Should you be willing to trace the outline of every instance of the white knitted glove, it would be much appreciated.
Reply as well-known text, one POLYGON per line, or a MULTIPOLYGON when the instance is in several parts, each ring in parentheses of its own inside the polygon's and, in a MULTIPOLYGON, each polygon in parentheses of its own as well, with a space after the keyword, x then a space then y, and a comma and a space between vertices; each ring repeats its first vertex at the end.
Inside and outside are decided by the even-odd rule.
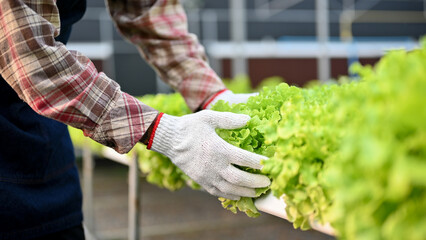
POLYGON ((203 106, 203 109, 211 109, 213 105, 219 101, 219 100, 223 100, 231 105, 234 104, 243 103, 247 102, 248 98, 253 96, 257 96, 259 94, 257 93, 238 94, 234 94, 232 91, 228 90, 223 90, 214 95, 209 99, 206 102, 203 106))
POLYGON ((261 169, 260 161, 266 157, 243 150, 228 143, 218 136, 215 131, 216 128, 229 129, 239 128, 245 126, 250 117, 246 115, 226 112, 218 112, 209 110, 205 110, 197 113, 187 115, 180 117, 176 117, 165 114, 159 117, 158 125, 154 129, 152 143, 148 145, 151 149, 164 155, 170 158, 173 163, 211 194, 233 200, 238 200, 240 196, 251 197, 255 197, 255 188, 267 187, 271 181, 265 176, 258 174, 249 173, 236 168, 233 164, 257 169, 261 169))

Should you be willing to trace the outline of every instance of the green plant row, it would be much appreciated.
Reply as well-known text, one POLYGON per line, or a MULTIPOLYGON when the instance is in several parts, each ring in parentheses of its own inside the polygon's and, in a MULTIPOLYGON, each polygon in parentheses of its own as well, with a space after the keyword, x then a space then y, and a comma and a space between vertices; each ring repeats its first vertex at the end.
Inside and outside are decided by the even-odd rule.
MULTIPOLYGON (((342 78, 338 84, 319 85, 306 88, 291 87, 284 83, 271 87, 264 87, 257 96, 249 99, 247 103, 230 106, 221 100, 214 106, 214 110, 248 114, 251 118, 246 127, 234 130, 217 130, 218 134, 228 142, 242 148, 268 157, 261 172, 272 179, 270 190, 277 197, 283 196, 287 206, 285 210, 296 228, 308 229, 311 218, 323 223, 328 222, 336 229, 337 236, 342 239, 426 239, 426 41, 423 41, 421 48, 410 52, 398 50, 387 53, 375 67, 355 65, 350 69, 360 77, 354 79, 342 78)), ((174 191, 186 185, 195 188, 199 187, 165 157, 157 153, 147 150, 139 144, 134 150, 139 151, 141 169, 147 176, 147 181, 174 191)), ((168 114, 179 116, 190 113, 183 100, 178 94, 142 97, 141 101, 168 114)), ((240 210, 253 217, 260 215, 250 198, 242 198, 238 201, 220 199, 224 207, 234 212, 240 210)), ((231 83, 247 92, 250 88, 247 79, 241 77, 231 83)), ((258 189, 258 195, 264 194, 268 189, 258 189)), ((73 137, 73 141, 81 141, 81 137, 73 137)), ((252 169, 244 170, 257 172, 252 169)))
MULTIPOLYGON (((262 172, 272 179, 271 190, 275 196, 279 197, 285 194, 286 212, 296 228, 308 229, 310 217, 322 223, 329 222, 336 230, 337 236, 342 239, 426 239, 426 41, 423 41, 421 49, 408 52, 398 50, 387 53, 374 68, 357 64, 352 66, 352 72, 359 75, 358 79, 343 78, 341 84, 323 85, 303 89, 281 84, 274 88, 266 88, 256 97, 249 99, 247 103, 231 106, 221 102, 215 106, 215 110, 249 114, 252 117, 247 126, 237 130, 217 130, 221 137, 239 147, 270 157, 264 161, 262 172)), ((243 210, 255 208, 247 198, 236 201, 222 199, 224 207, 243 210)))

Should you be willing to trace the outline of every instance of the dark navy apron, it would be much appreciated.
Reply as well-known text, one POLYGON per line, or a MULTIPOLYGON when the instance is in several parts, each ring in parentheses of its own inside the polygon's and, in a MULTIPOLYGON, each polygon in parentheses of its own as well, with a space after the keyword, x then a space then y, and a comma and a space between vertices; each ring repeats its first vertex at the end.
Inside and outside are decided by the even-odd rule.
MULTIPOLYGON (((66 125, 39 115, 23 102, 4 79, 0 77, 0 239, 31 239, 79 225, 82 221, 82 198, 78 173, 75 163, 74 151, 66 125)), ((57 0, 61 21, 61 32, 56 40, 66 43, 70 35, 72 24, 78 21, 83 16, 86 6, 85 0, 57 0)))

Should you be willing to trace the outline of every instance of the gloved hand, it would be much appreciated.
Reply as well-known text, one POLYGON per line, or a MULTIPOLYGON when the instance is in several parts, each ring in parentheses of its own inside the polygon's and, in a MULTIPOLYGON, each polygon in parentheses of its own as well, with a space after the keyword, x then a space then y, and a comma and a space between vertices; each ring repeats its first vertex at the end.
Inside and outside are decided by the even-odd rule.
POLYGON ((226 89, 215 94, 206 101, 203 106, 203 109, 211 109, 212 106, 220 100, 223 100, 231 105, 233 104, 244 103, 248 100, 249 97, 258 95, 258 93, 239 94, 235 94, 231 91, 226 89))
POLYGON ((180 117, 171 116, 166 114, 160 114, 156 121, 148 148, 169 157, 173 163, 211 194, 216 196, 223 197, 228 199, 237 200, 242 196, 249 197, 255 197, 255 188, 267 187, 271 181, 265 176, 258 174, 249 173, 236 168, 233 164, 257 169, 261 169, 260 161, 266 157, 243 150, 228 143, 218 136, 215 131, 216 128, 229 129, 239 128, 245 126, 250 117, 246 115, 226 112, 218 112, 209 110, 205 110, 197 113, 187 115, 180 117))

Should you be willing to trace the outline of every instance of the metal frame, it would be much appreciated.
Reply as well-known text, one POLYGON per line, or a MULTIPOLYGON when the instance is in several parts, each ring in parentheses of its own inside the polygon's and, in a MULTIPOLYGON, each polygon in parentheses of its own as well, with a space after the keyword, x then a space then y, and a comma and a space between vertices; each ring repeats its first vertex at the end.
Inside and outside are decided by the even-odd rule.
MULTIPOLYGON (((246 19, 246 4, 245 0, 231 0, 230 3, 230 29, 231 41, 235 42, 237 48, 241 48, 241 45, 245 42, 247 38, 246 19)), ((242 74, 246 75, 248 70, 247 63, 247 59, 240 54, 236 54, 232 59, 231 65, 232 71, 232 77, 242 74)))
MULTIPOLYGON (((316 4, 315 9, 304 10, 287 8, 294 4, 302 2, 298 0, 287 1, 269 0, 255 0, 256 9, 246 9, 244 0, 233 0, 229 2, 230 6, 229 10, 221 9, 192 10, 188 11, 190 31, 199 34, 202 25, 203 43, 207 48, 210 59, 214 68, 220 75, 222 69, 218 58, 213 57, 218 55, 209 46, 214 45, 216 46, 222 43, 218 38, 219 21, 229 22, 230 30, 230 41, 234 42, 232 50, 227 58, 232 58, 231 77, 243 73, 247 73, 247 57, 252 57, 245 53, 246 49, 245 46, 249 45, 247 39, 247 23, 243 21, 259 22, 268 21, 279 22, 312 23, 316 22, 317 43, 321 46, 319 50, 310 56, 318 59, 318 79, 325 81, 330 79, 330 58, 329 23, 338 23, 340 27, 341 40, 358 45, 352 42, 352 24, 361 22, 365 23, 376 22, 395 22, 396 18, 394 17, 396 13, 402 14, 397 20, 409 23, 422 23, 426 22, 426 0, 423 0, 424 6, 423 11, 404 11, 370 10, 381 1, 375 0, 361 0, 356 2, 353 0, 345 0, 341 3, 334 0, 334 4, 339 3, 342 8, 338 10, 329 8, 329 0, 315 0, 316 4), (283 11, 287 14, 279 14, 283 11)), ((259 45, 267 40, 262 41, 258 41, 259 45)), ((273 54, 271 56, 273 59, 277 54, 273 54)))
MULTIPOLYGON (((245 42, 241 47, 241 49, 237 49, 234 43, 230 42, 219 42, 213 43, 207 46, 210 52, 210 57, 218 59, 230 58, 236 54, 236 51, 241 51, 240 54, 247 58, 255 58, 259 59, 266 58, 311 58, 320 57, 321 45, 316 41, 304 41, 306 42, 288 40, 290 41, 273 42, 245 42)), ((354 53, 359 57, 364 57, 369 58, 376 57, 380 57, 389 50, 397 48, 403 48, 407 50, 418 48, 418 42, 406 39, 402 40, 386 41, 382 41, 379 39, 375 41, 345 42, 331 42, 327 43, 327 53, 329 58, 343 58, 352 56, 354 53)))
POLYGON ((317 40, 320 46, 320 50, 317 63, 318 79, 322 82, 327 82, 330 78, 330 73, 331 69, 330 62, 327 45, 329 41, 329 19, 328 0, 316 0, 316 28, 317 40))
POLYGON ((85 144, 82 150, 83 154, 82 156, 83 164, 82 170, 83 178, 83 201, 84 223, 87 231, 91 233, 95 232, 94 218, 93 203, 93 176, 94 162, 93 158, 92 153, 88 144, 85 144))
MULTIPOLYGON (((140 216, 142 212, 141 207, 141 197, 140 174, 138 160, 138 156, 136 152, 130 157, 127 155, 122 155, 109 148, 102 148, 102 157, 103 157, 129 167, 128 182, 129 185, 128 190, 128 240, 138 240, 141 235, 140 220, 140 216)), ((83 209, 85 218, 84 222, 86 229, 89 233, 90 236, 86 236, 89 240, 96 239, 96 231, 94 222, 93 199, 93 182, 94 160, 88 144, 87 143, 83 149, 83 184, 84 182, 83 191, 84 205, 83 209)))

